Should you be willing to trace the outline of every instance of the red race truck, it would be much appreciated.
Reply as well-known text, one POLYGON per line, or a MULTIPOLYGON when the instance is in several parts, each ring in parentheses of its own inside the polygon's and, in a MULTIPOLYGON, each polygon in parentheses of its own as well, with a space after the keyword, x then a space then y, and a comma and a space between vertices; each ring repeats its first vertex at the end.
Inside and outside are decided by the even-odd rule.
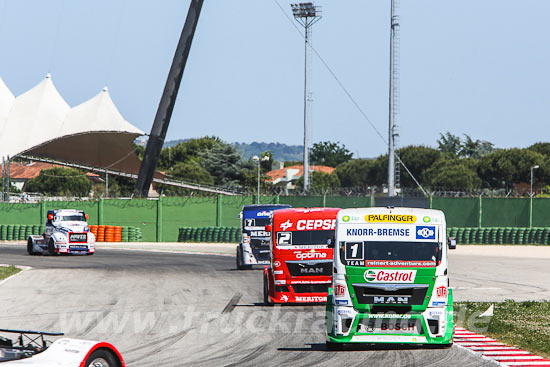
POLYGON ((269 305, 276 303, 313 303, 326 302, 329 287, 332 281, 333 263, 333 249, 328 247, 328 240, 334 237, 336 215, 339 209, 333 208, 295 208, 293 209, 282 209, 273 212, 271 226, 266 227, 266 231, 270 231, 272 236, 270 247, 271 251, 271 264, 264 268, 264 304, 269 305))

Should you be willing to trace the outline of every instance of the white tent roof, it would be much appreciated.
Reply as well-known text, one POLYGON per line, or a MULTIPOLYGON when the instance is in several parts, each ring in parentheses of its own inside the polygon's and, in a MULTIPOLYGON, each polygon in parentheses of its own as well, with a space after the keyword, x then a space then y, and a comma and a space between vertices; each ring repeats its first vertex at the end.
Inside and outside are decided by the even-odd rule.
POLYGON ((133 150, 133 140, 144 133, 124 119, 112 101, 106 88, 93 98, 71 109, 55 88, 49 74, 45 79, 32 89, 15 98, 0 78, 0 156, 4 157, 24 154, 67 161, 135 173, 139 168, 139 161, 133 150))

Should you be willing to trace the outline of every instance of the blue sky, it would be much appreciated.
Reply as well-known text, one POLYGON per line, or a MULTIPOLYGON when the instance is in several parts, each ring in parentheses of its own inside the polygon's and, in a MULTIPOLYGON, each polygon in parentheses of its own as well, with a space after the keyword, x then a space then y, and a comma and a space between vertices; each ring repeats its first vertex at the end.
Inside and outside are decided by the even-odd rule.
MULTIPOLYGON (((550 53, 550 24, 546 18, 550 11, 550 1, 489 0, 479 1, 401 0, 401 84, 400 145, 419 144, 435 146, 440 133, 449 131, 491 141, 498 147, 524 147, 547 138, 550 103, 550 77, 548 69, 550 53)), ((0 40, 2 47, 0 75, 16 96, 33 87, 50 71, 61 94, 73 106, 91 98, 107 83, 113 99, 127 120, 148 133, 152 123, 189 3, 184 0, 143 1, 0 0, 0 40)), ((167 140, 214 135, 228 141, 250 142, 255 141, 301 144, 303 139, 303 40, 273 0, 206 0, 168 134, 167 140)), ((315 2, 323 7, 323 18, 313 28, 313 44, 380 131, 387 136, 390 0, 325 0, 315 2)), ((332 140, 344 143, 356 156, 372 157, 385 153, 386 147, 319 61, 313 57, 311 82, 313 97, 312 141, 332 140)), ((290 15, 290 0, 277 0, 290 15)))

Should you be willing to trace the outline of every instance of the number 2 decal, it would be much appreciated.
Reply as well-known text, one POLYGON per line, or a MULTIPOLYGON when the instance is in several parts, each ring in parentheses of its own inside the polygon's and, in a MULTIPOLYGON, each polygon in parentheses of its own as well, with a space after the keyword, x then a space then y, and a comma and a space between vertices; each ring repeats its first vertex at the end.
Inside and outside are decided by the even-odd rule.
POLYGON ((290 232, 277 232, 277 244, 280 245, 291 245, 292 243, 292 233, 290 232))

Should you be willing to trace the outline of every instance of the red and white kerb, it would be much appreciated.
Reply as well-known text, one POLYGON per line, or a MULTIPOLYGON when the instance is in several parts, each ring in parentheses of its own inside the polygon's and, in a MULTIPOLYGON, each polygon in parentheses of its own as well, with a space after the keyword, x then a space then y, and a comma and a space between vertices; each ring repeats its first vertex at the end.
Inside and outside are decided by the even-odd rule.
POLYGON ((550 366, 550 360, 544 358, 518 348, 512 347, 491 338, 471 332, 466 329, 456 327, 454 335, 454 344, 469 350, 477 354, 481 354, 484 358, 494 360, 502 366, 527 366, 531 367, 536 366, 550 366))

